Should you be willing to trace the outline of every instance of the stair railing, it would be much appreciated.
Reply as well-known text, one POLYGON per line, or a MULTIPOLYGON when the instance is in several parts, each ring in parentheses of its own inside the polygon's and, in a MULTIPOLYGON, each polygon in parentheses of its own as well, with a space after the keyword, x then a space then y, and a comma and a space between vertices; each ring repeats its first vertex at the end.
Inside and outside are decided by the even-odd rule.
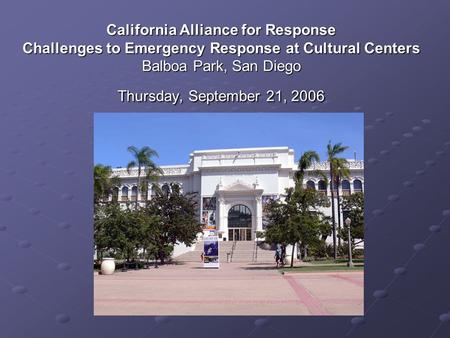
POLYGON ((233 260, 233 256, 236 246, 236 242, 237 242, 235 238, 233 241, 233 242, 231 250, 230 258, 230 262, 234 261, 233 260))

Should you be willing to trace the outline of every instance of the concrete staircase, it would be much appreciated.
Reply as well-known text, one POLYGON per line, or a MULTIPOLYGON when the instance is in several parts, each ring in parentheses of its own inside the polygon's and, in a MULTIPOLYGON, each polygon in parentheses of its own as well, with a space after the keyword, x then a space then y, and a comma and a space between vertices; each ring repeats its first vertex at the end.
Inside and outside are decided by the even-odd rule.
MULTIPOLYGON (((227 241, 219 241, 219 260, 222 264, 227 262, 227 254, 230 254, 230 258, 233 263, 249 263, 253 262, 274 263, 274 250, 266 250, 258 247, 255 254, 255 241, 237 241, 233 250, 233 242, 227 241)), ((203 250, 203 241, 200 241, 195 244, 194 250, 183 254, 173 259, 176 261, 183 262, 201 262, 201 254, 203 250)))
POLYGON ((203 244, 203 242, 200 242, 196 244, 193 250, 185 253, 173 258, 174 261, 181 262, 201 262, 201 256, 203 244))
POLYGON ((253 241, 236 241, 236 245, 234 251, 233 249, 232 258, 232 262, 236 263, 239 262, 252 262, 255 248, 255 242, 253 241))
MULTIPOLYGON (((204 243, 202 239, 195 244, 194 250, 191 251, 178 256, 174 258, 175 261, 182 262, 201 262, 201 255, 203 251, 204 243)), ((231 253, 232 249, 233 242, 223 241, 219 241, 219 262, 227 262, 227 253, 231 253)))

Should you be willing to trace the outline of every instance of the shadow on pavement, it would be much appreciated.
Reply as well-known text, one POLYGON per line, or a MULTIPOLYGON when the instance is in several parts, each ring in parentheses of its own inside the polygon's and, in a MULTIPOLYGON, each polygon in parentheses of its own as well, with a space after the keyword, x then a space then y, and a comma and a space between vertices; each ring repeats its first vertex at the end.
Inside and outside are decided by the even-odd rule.
POLYGON ((263 265, 259 265, 261 266, 245 266, 241 267, 241 269, 248 270, 279 270, 275 267, 277 266, 263 265))

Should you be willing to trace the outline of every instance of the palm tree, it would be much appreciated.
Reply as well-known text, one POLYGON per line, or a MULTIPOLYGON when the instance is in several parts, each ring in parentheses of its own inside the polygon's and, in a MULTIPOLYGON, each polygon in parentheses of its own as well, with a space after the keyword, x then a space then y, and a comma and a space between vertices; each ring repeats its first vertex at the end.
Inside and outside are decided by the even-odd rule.
MULTIPOLYGON (((339 187, 341 183, 342 179, 349 178, 350 174, 348 167, 348 161, 343 158, 335 158, 333 165, 334 175, 334 179, 336 190, 337 203, 338 213, 337 211, 338 217, 338 232, 340 232, 341 226, 341 203, 339 193, 339 187)), ((341 244, 341 238, 339 235, 338 243, 339 248, 341 244)))
MULTIPOLYGON (((296 189, 298 189, 298 187, 302 188, 303 186, 304 177, 306 169, 310 168, 314 162, 320 162, 320 158, 317 152, 313 151, 307 151, 302 154, 299 160, 298 165, 298 170, 295 174, 294 179, 295 179, 296 189)), ((325 184, 328 185, 328 179, 326 175, 322 171, 318 170, 314 170, 312 173, 320 177, 324 180, 325 184)))
POLYGON ((141 189, 141 193, 145 194, 145 201, 148 201, 149 193, 149 183, 157 181, 158 176, 162 175, 163 174, 163 170, 157 166, 155 165, 151 165, 145 168, 145 176, 143 179, 143 183, 141 189))
POLYGON ((307 169, 315 162, 319 162, 320 158, 317 152, 313 151, 307 151, 303 153, 298 162, 298 170, 295 174, 295 178, 296 188, 297 190, 297 186, 302 188, 305 171, 307 169))
POLYGON ((327 152, 328 160, 330 168, 329 170, 331 186, 331 194, 332 216, 333 238, 334 259, 337 260, 336 233, 335 210, 334 199, 335 180, 334 175, 335 174, 334 165, 338 154, 343 152, 349 147, 341 145, 343 143, 339 143, 332 145, 330 140, 327 146, 327 152))
MULTIPOLYGON (((138 168, 137 187, 137 192, 141 191, 140 187, 140 183, 141 177, 143 171, 146 173, 153 168, 157 168, 157 165, 153 162, 152 157, 159 157, 157 152, 153 149, 147 146, 142 147, 140 149, 134 146, 130 146, 126 149, 133 155, 134 159, 128 163, 127 168, 128 173, 130 173, 132 168, 136 167, 138 168)), ((135 207, 138 208, 138 196, 136 196, 135 207)))
MULTIPOLYGON (((305 172, 314 162, 319 162, 320 158, 317 152, 309 150, 304 152, 301 156, 298 162, 298 169, 295 173, 294 179, 295 181, 295 186, 294 191, 298 193, 303 189, 303 184, 305 172)), ((292 246, 291 261, 291 267, 293 267, 295 247, 295 245, 292 246)), ((290 199, 290 195, 294 192, 291 190, 289 190, 287 199, 290 199)))
POLYGON ((116 186, 120 185, 120 178, 117 176, 113 176, 112 170, 110 166, 106 166, 101 164, 96 164, 94 167, 94 203, 97 204, 103 201, 109 197, 113 190, 116 186))

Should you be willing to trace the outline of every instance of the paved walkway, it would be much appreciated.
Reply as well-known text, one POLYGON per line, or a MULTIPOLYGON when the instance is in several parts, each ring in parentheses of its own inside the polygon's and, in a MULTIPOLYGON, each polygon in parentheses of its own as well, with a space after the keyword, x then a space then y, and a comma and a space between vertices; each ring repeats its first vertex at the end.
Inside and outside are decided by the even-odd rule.
POLYGON ((188 263, 181 265, 169 265, 154 269, 120 272, 108 276, 94 275, 94 315, 101 315, 361 315, 363 311, 363 272, 287 273, 282 275, 270 264, 222 263, 220 269, 203 269, 200 263, 188 263))

